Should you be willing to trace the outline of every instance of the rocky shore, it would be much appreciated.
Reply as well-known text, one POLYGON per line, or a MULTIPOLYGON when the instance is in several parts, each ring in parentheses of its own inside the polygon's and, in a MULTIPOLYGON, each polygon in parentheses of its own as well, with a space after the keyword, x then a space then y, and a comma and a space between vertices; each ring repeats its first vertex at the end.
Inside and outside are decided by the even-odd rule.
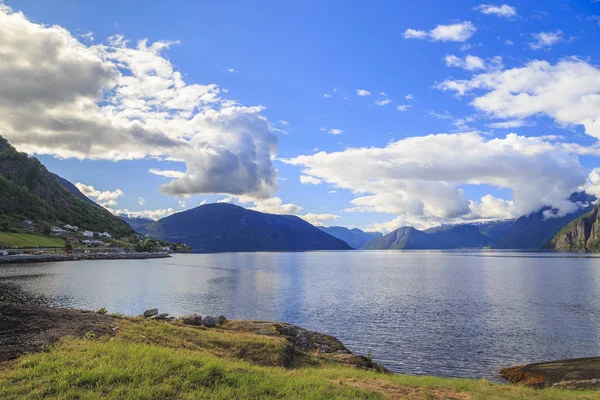
POLYGON ((249 333, 264 336, 284 338, 289 344, 285 351, 283 365, 291 368, 296 358, 307 355, 378 372, 389 372, 382 366, 377 364, 367 357, 356 355, 349 350, 336 337, 307 330, 287 323, 243 320, 229 321, 223 316, 216 316, 197 314, 188 314, 176 319, 165 313, 159 313, 157 309, 148 310, 136 318, 108 315, 103 312, 97 312, 11 303, 0 303, 0 362, 11 360, 25 354, 40 351, 47 346, 54 344, 63 337, 79 337, 90 336, 99 337, 116 334, 122 322, 133 323, 142 323, 146 321, 160 321, 171 324, 192 326, 202 329, 213 329, 224 332, 249 333))
POLYGON ((501 370, 501 374, 505 379, 511 383, 524 385, 539 388, 548 388, 552 387, 556 388, 577 389, 593 389, 600 388, 600 357, 590 357, 586 358, 569 359, 531 364, 507 368, 501 370))
POLYGON ((0 257, 0 265, 5 264, 19 264, 34 263, 53 262, 68 261, 91 260, 120 260, 162 258, 166 258, 170 257, 170 254, 165 252, 157 252, 155 253, 84 253, 62 254, 23 255, 4 256, 0 257))

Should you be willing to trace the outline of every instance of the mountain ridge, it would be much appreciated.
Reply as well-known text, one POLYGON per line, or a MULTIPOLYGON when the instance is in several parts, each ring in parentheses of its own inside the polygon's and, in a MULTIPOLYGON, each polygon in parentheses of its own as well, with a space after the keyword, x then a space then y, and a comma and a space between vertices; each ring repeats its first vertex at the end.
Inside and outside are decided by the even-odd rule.
POLYGON ((286 215, 267 214, 226 203, 214 203, 204 205, 168 216, 157 221, 149 226, 147 235, 154 238, 176 242, 182 242, 190 246, 194 252, 202 253, 267 251, 345 250, 352 249, 346 242, 334 237, 296 216, 286 215))

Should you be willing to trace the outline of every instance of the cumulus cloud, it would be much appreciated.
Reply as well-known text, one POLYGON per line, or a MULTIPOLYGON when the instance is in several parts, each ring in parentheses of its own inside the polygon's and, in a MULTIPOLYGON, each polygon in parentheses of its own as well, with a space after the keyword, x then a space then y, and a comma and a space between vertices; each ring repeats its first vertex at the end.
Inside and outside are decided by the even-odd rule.
POLYGON ((391 100, 389 99, 383 99, 381 100, 375 101, 375 104, 379 106, 383 106, 387 105, 391 103, 391 100))
POLYGON ((356 92, 358 96, 370 96, 371 94, 371 92, 367 90, 363 89, 357 89, 356 92))
POLYGON ((139 205, 143 206, 144 205, 146 201, 145 198, 141 197, 139 197, 138 200, 139 205))
POLYGON ((329 222, 338 220, 340 218, 339 215, 327 213, 322 214, 309 213, 299 216, 303 219, 315 226, 326 226, 329 222))
POLYGON ((447 66, 452 67, 459 67, 468 70, 473 71, 471 70, 485 69, 485 64, 484 60, 476 56, 468 55, 463 59, 460 58, 454 55, 446 55, 444 59, 447 66))
POLYGON ((304 173, 318 178, 329 184, 352 191, 356 196, 347 212, 380 212, 422 219, 484 219, 522 215, 548 205, 558 208, 562 214, 574 211, 574 204, 568 201, 568 196, 580 186, 586 178, 576 155, 567 151, 565 147, 546 138, 535 137, 531 138, 510 134, 505 137, 487 140, 477 132, 457 134, 442 134, 408 138, 391 143, 383 148, 353 148, 333 153, 320 152, 312 155, 305 155, 282 161, 303 168, 304 173), (476 203, 467 199, 461 187, 465 185, 479 185, 483 184, 512 190, 512 199, 507 202, 485 197, 476 203))
POLYGON ((404 32, 403 37, 406 39, 422 39, 429 38, 434 41, 447 41, 464 42, 474 35, 477 29, 470 21, 462 21, 464 22, 446 25, 439 25, 428 32, 422 30, 408 29, 404 32))
POLYGON ((533 124, 533 123, 525 120, 517 119, 516 120, 512 120, 497 122, 486 124, 486 126, 495 129, 510 129, 517 128, 525 126, 529 126, 533 124))
POLYGON ((400 105, 396 106, 396 109, 401 112, 405 112, 406 111, 410 108, 412 107, 412 105, 406 104, 402 105, 400 105))
POLYGON ((302 184, 310 184, 317 185, 323 182, 321 180, 311 176, 301 175, 299 179, 302 184))
POLYGON ((519 120, 538 115, 545 115, 553 119, 562 126, 582 125, 588 135, 600 139, 600 68, 576 58, 568 58, 553 64, 546 61, 534 60, 522 67, 496 71, 475 75, 469 80, 447 80, 438 85, 439 89, 455 91, 458 97, 477 90, 485 93, 477 95, 471 103, 477 109, 494 118, 519 120))
POLYGON ((148 170, 148 172, 152 174, 168 178, 182 178, 186 176, 185 172, 178 171, 172 170, 162 170, 153 168, 148 170))
POLYGON ((343 133, 345 131, 341 129, 337 129, 333 128, 334 129, 329 129, 328 133, 332 134, 333 135, 339 135, 343 133))
POLYGON ((531 34, 534 40, 528 43, 529 47, 534 50, 537 50, 551 47, 553 45, 563 41, 563 32, 560 30, 553 32, 543 32, 531 34))
POLYGON ((474 8, 478 11, 484 14, 489 15, 495 15, 499 17, 510 19, 510 18, 514 18, 518 16, 516 8, 513 7, 506 4, 499 5, 486 4, 482 4, 474 8))
POLYGON ((122 36, 114 36, 105 43, 93 45, 84 44, 63 27, 42 25, 30 21, 21 13, 12 11, 8 6, 0 4, 0 48, 3 56, 0 65, 0 118, 3 122, 0 133, 18 148, 29 153, 48 154, 63 158, 123 160, 150 157, 179 160, 186 163, 186 175, 164 185, 161 190, 170 195, 183 196, 200 193, 218 193, 247 194, 263 198, 276 188, 276 171, 271 162, 278 150, 278 140, 269 123, 261 114, 263 106, 248 107, 222 97, 220 88, 213 84, 206 85, 188 84, 163 53, 176 42, 159 41, 151 43, 143 39, 133 46, 122 36))
POLYGON ((175 210, 172 208, 167 208, 163 209, 146 210, 136 211, 131 211, 127 209, 109 209, 113 214, 118 215, 126 216, 132 218, 146 218, 154 220, 160 219, 175 213, 175 210))
POLYGON ((100 191, 95 189, 94 186, 84 184, 78 181, 75 185, 79 191, 87 197, 92 199, 102 206, 107 208, 115 206, 117 204, 116 199, 120 197, 124 194, 122 190, 118 189, 114 191, 100 191))

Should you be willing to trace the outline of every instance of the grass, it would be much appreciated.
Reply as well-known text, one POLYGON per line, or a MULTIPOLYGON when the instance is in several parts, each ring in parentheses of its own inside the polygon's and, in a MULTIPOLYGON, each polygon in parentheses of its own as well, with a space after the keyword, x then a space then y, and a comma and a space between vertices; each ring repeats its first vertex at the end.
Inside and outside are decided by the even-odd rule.
POLYGON ((467 380, 380 374, 362 370, 312 356, 297 357, 291 369, 284 367, 289 353, 289 344, 282 338, 222 330, 193 328, 154 321, 120 320, 118 332, 114 337, 63 338, 59 343, 42 352, 25 356, 8 364, 0 365, 0 399, 264 399, 382 399, 386 398, 405 399, 597 399, 599 393, 591 391, 538 390, 515 386, 493 384, 484 380, 467 380))
POLYGON ((15 248, 49 247, 65 247, 65 242, 63 239, 33 234, 21 233, 0 232, 0 246, 15 248))

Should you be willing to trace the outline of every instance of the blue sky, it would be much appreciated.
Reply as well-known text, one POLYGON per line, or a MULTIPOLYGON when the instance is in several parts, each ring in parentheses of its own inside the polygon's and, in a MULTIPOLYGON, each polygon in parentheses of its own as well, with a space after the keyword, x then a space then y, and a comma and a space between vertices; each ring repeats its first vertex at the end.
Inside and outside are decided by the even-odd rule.
MULTIPOLYGON (((151 214, 160 215, 227 198, 239 204, 269 212, 293 212, 312 222, 387 231, 406 224, 424 227, 446 222, 514 217, 547 204, 572 212, 564 201, 572 190, 584 187, 593 193, 598 151, 595 123, 598 117, 598 43, 600 4, 591 0, 534 2, 486 3, 475 1, 372 2, 344 1, 242 1, 161 3, 108 1, 89 3, 69 1, 46 2, 6 0, 5 14, 14 18, 8 30, 27 25, 41 29, 37 36, 54 33, 43 30, 54 25, 62 27, 83 46, 72 51, 80 53, 103 45, 115 47, 114 35, 122 35, 128 49, 135 49, 139 40, 147 39, 147 43, 170 41, 156 56, 169 61, 187 85, 218 85, 220 101, 235 100, 239 106, 264 106, 244 120, 253 126, 268 120, 267 132, 254 141, 254 150, 245 154, 247 134, 237 133, 223 145, 217 137, 224 132, 203 125, 194 132, 200 142, 206 129, 211 130, 209 142, 246 159, 263 145, 279 147, 271 153, 271 162, 254 160, 265 172, 253 177, 261 184, 218 184, 244 178, 224 174, 209 184, 197 175, 209 173, 202 154, 151 149, 133 157, 69 148, 69 140, 60 141, 60 131, 39 135, 41 122, 16 135, 23 122, 1 133, 22 150, 34 152, 48 168, 73 182, 84 184, 90 195, 108 199, 107 208, 130 212, 165 211, 151 214), (160 187, 172 179, 148 173, 151 169, 183 171, 193 163, 193 177, 166 190, 160 187), (562 87, 552 87, 553 80, 566 87, 566 96, 587 104, 585 111, 553 102, 553 93, 563 93, 562 87), (531 110, 525 111, 520 102, 528 94, 531 110), (458 84, 469 86, 463 94, 456 89, 458 84), (164 160, 178 157, 185 162, 164 160), (14 14, 24 13, 17 22, 14 14)), ((111 103, 110 92, 118 89, 107 79, 91 99, 100 107, 111 103)), ((115 153, 128 153, 129 143, 115 140, 115 153)), ((124 53, 109 60, 114 65, 130 56, 124 53)), ((177 137, 177 126, 169 126, 165 136, 177 137)), ((222 170, 231 171, 220 158, 213 159, 222 170)), ((60 112, 67 112, 75 101, 62 103, 60 112)), ((132 74, 130 66, 117 68, 125 76, 132 74)), ((111 134, 104 127, 101 134, 108 138, 111 134)), ((106 63, 107 52, 99 56, 106 63)))

